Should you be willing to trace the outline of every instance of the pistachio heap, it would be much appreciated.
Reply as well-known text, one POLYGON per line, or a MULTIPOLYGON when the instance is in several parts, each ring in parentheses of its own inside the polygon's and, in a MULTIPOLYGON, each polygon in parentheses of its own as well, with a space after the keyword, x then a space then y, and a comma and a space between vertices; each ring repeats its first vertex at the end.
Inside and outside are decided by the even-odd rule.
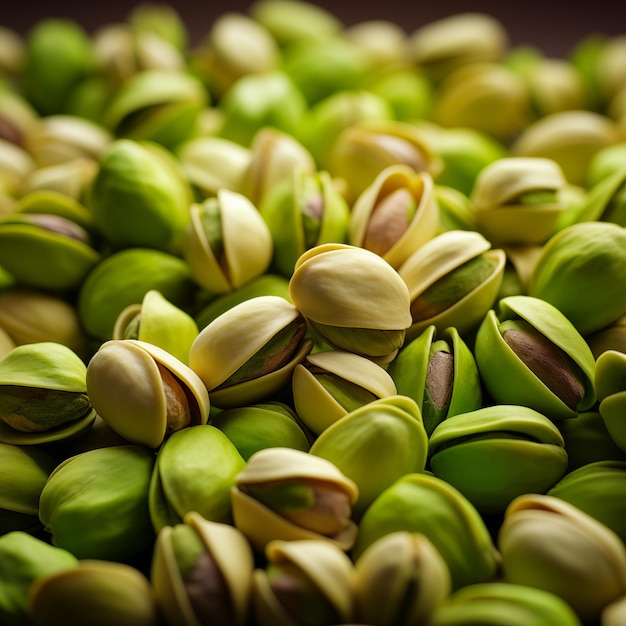
POLYGON ((622 626, 626 620, 626 36, 589 35, 562 58, 551 58, 532 45, 513 46, 503 23, 484 13, 463 13, 425 24, 416 8, 412 32, 383 18, 346 26, 332 13, 304 0, 258 0, 245 12, 224 12, 193 43, 181 16, 167 4, 139 4, 122 20, 89 33, 74 21, 46 16, 24 35, 0 25, 0 623, 4 626, 452 626, 622 626))

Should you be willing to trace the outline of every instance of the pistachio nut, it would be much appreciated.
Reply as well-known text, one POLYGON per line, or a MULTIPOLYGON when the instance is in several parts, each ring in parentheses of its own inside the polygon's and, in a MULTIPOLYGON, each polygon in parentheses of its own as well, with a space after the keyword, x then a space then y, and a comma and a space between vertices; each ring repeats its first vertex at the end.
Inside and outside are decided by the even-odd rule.
POLYGON ((478 371, 474 357, 468 346, 454 327, 448 327, 438 334, 435 326, 431 325, 414 339, 406 343, 392 362, 388 366, 387 370, 394 382, 398 393, 412 398, 419 406, 426 433, 430 436, 437 425, 444 420, 455 415, 472 411, 482 407, 482 393, 478 371))
POLYGON ((503 580, 509 583, 526 585, 551 592, 566 601, 582 621, 598 620, 602 611, 607 605, 625 594, 626 586, 626 549, 618 536, 609 528, 575 506, 556 497, 538 494, 527 494, 518 497, 508 506, 496 540, 502 559, 503 580))
POLYGON ((295 171, 288 179, 274 187, 267 195, 259 210, 269 229, 273 242, 272 268, 279 274, 290 278, 299 258, 305 251, 326 243, 346 243, 351 211, 343 196, 337 191, 328 172, 322 171, 311 173, 302 170, 295 171))
POLYGON ((191 347, 189 357, 189 365, 200 377, 209 391, 213 405, 223 408, 242 406, 266 399, 289 383, 294 368, 311 350, 313 341, 305 336, 308 327, 302 313, 292 304, 280 296, 256 296, 244 301, 226 311, 201 330, 191 347))
POLYGON ((504 405, 493 405, 447 418, 437 426, 429 438, 429 464, 434 475, 454 486, 482 513, 502 513, 514 498, 525 493, 545 493, 563 477, 567 470, 568 458, 562 435, 551 420, 534 410, 524 406, 504 405))
POLYGON ((320 336, 331 346, 383 362, 391 361, 404 341, 406 330, 411 324, 409 293, 407 286, 395 270, 379 255, 361 247, 338 243, 317 245, 299 257, 290 281, 290 296, 297 309, 320 336))
POLYGON ((142 572, 129 564, 107 560, 91 559, 82 559, 75 567, 51 572, 36 579, 29 592, 28 613, 35 626, 61 626, 67 623, 67 616, 71 614, 76 623, 87 622, 96 626, 105 626, 113 623, 122 626, 158 626, 159 617, 150 582, 142 572))
POLYGON ((428 451, 428 440, 418 405, 410 397, 394 395, 372 401, 351 411, 323 431, 311 445, 310 454, 327 459, 358 486, 358 497, 352 507, 353 517, 360 517, 371 503, 388 487, 403 475, 423 471, 426 466, 428 451), (377 455, 378 459, 374 470, 371 460, 377 455))
POLYGON ((599 403, 598 410, 606 427, 612 439, 621 450, 626 452, 626 433, 624 429, 623 410, 626 403, 626 354, 615 350, 606 350, 597 359, 594 379, 597 398, 599 403))
POLYGON ((589 410, 596 400, 594 385, 595 362, 589 346, 570 321, 554 306, 538 297, 519 295, 505 298, 499 301, 499 315, 493 308, 487 313, 476 334, 474 353, 480 376, 488 393, 496 403, 528 406, 551 419, 556 420, 575 417, 577 412, 589 410))
POLYGON ((273 540, 265 548, 267 563, 264 568, 257 568, 253 574, 252 605, 255 622, 262 626, 295 626, 299 624, 314 623, 323 626, 349 623, 354 613, 353 599, 354 567, 350 559, 341 548, 334 544, 320 539, 303 539, 299 540, 273 540))
POLYGON ((505 623, 511 626, 525 626, 532 623, 538 626, 549 626, 555 624, 566 626, 582 626, 582 623, 569 604, 553 593, 532 586, 495 581, 469 585, 452 593, 434 612, 429 623, 433 626, 495 626, 505 623))
POLYGON ((31 585, 42 576, 58 571, 72 568, 78 565, 78 559, 66 550, 51 545, 42 539, 23 531, 14 531, 0 536, 0 620, 7 626, 30 626, 31 622, 28 612, 28 596, 31 585))
POLYGON ((150 570, 150 579, 154 588, 155 598, 166 623, 171 626, 196 626, 207 623, 217 626, 245 626, 250 612, 250 599, 254 560, 251 548, 243 534, 231 525, 207 520, 193 510, 185 515, 182 523, 164 527, 158 532, 150 570))
POLYGON ((234 445, 221 430, 209 424, 200 424, 173 433, 159 449, 149 491, 149 509, 153 527, 157 533, 164 527, 181 523, 188 512, 195 511, 207 520, 222 523, 232 523, 230 491, 238 474, 245 467, 245 462, 234 445))
POLYGON ((300 419, 317 436, 328 427, 353 410, 377 399, 396 395, 396 387, 392 378, 383 367, 363 356, 341 350, 329 350, 309 354, 294 370, 292 380, 292 391, 294 407, 300 419))
POLYGON ((398 531, 383 536, 370 545, 355 562, 355 610, 357 617, 365 623, 378 624, 386 626, 429 623, 434 612, 448 596, 451 590, 451 579, 448 567, 440 553, 426 536, 420 532, 398 531))
POLYGON ((42 490, 39 502, 39 517, 53 545, 66 549, 80 559, 88 558, 122 561, 137 555, 151 546, 154 539, 148 508, 148 492, 155 461, 153 452, 142 446, 128 444, 90 450, 68 458, 57 466, 50 475, 42 490))
POLYGON ((157 290, 149 290, 144 296, 141 302, 127 307, 119 314, 113 329, 112 339, 137 339, 158 346, 186 364, 188 360, 189 350, 199 331, 195 320, 185 311, 171 303, 157 290))
POLYGON ((418 532, 426 536, 441 555, 449 568, 453 590, 475 583, 495 580, 499 564, 499 555, 485 522, 476 509, 456 488, 427 472, 405 474, 397 480, 378 496, 365 512, 360 521, 357 540, 351 555, 358 560, 367 548, 382 537, 397 531, 418 532))
POLYGON ((216 295, 236 289, 265 272, 272 260, 273 246, 271 232, 257 209, 245 195, 224 188, 218 190, 216 198, 208 198, 201 203, 196 203, 191 206, 191 218, 185 234, 184 256, 187 261, 193 278, 207 293, 216 295))
POLYGON ((234 524, 248 539, 257 553, 262 553, 271 541, 277 539, 288 541, 303 539, 321 539, 330 541, 345 551, 352 549, 358 528, 351 518, 353 505, 358 497, 358 489, 355 483, 341 472, 331 461, 299 450, 281 447, 271 447, 257 452, 249 458, 246 465, 235 478, 231 496, 234 524))
POLYGON ((440 233, 414 251, 398 269, 398 274, 408 287, 410 295, 410 310, 412 321, 406 335, 407 341, 411 341, 433 324, 441 331, 448 327, 455 327, 462 336, 478 327, 486 313, 495 301, 499 291, 505 264, 505 252, 500 249, 493 249, 489 241, 477 231, 454 230, 440 233))
POLYGON ((142 340, 128 339, 113 339, 102 344, 89 361, 86 374, 86 386, 89 399, 97 413, 116 432, 130 442, 157 449, 166 437, 183 428, 207 423, 210 405, 207 390, 198 376, 183 362, 162 348, 142 340), (113 395, 110 389, 117 389, 113 395))
POLYGON ((288 405, 282 402, 274 401, 269 401, 252 405, 221 410, 210 418, 210 423, 221 430, 235 446, 246 462, 256 451, 271 447, 286 447, 309 452, 311 435, 294 410, 288 405))
POLYGON ((565 228, 553 235, 543 247, 529 279, 528 295, 544 300, 560 310, 582 335, 587 335, 606 327, 626 313, 626 278, 623 269, 626 258, 626 229, 616 224, 605 222, 581 222, 565 228), (579 298, 571 292, 573 288, 577 294, 585 294, 579 298))
POLYGON ((626 353, 626 313, 610 324, 586 336, 587 341, 596 359, 606 350, 615 350, 626 353))

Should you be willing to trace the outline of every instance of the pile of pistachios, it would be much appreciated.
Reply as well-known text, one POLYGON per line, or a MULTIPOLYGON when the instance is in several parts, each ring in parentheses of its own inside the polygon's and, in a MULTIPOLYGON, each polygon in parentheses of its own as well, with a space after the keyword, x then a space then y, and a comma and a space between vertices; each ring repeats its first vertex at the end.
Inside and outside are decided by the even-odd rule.
POLYGON ((224 12, 195 43, 174 6, 139 3, 125 19, 90 32, 67 18, 44 17, 24 35, 0 24, 0 625, 7 626, 622 626, 626 623, 626 36, 588 35, 564 58, 549 58, 535 45, 513 45, 504 26, 490 14, 464 13, 424 23, 411 33, 385 18, 345 25, 329 11, 303 0, 257 0, 247 12, 224 12))

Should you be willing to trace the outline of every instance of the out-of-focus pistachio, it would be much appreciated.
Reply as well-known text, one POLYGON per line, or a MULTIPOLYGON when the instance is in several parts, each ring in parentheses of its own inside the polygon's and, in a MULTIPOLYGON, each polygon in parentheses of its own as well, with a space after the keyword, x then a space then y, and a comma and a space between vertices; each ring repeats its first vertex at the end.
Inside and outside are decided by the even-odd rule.
POLYGON ((599 404, 598 409, 605 425, 612 439, 621 450, 626 452, 626 431, 624 427, 623 412, 626 405, 626 354, 615 350, 608 350, 599 355, 596 361, 595 378, 596 393, 599 404))
POLYGON ((200 378, 184 363, 165 350, 153 344, 133 339, 114 339, 102 344, 87 366, 86 383, 89 400, 98 414, 120 435, 131 442, 153 448, 160 446, 164 439, 178 430, 207 422, 210 405, 208 394, 200 378), (116 389, 117 393, 111 393, 111 389, 116 389))
POLYGON ((388 366, 388 371, 394 382, 398 393, 412 398, 420 408, 425 429, 429 436, 440 422, 455 415, 476 410, 482 407, 482 394, 478 370, 472 352, 454 327, 448 327, 438 334, 435 326, 431 325, 413 340, 405 344, 396 357, 388 366))
POLYGON ((598 620, 604 607, 624 594, 626 590, 626 550, 620 538, 606 526, 573 505, 556 497, 538 494, 527 494, 518 497, 508 506, 498 534, 497 543, 501 554, 503 578, 505 582, 526 585, 552 592, 567 602, 582 621, 598 620))
POLYGON ((406 474, 420 472, 425 469, 428 451, 428 439, 417 404, 410 397, 394 395, 372 401, 353 410, 325 429, 312 444, 309 453, 327 459, 358 486, 358 496, 353 506, 353 516, 360 517, 370 504, 387 488, 398 479, 406 474), (380 449, 390 453, 379 455, 375 471, 372 467, 371 460, 380 449))
POLYGON ((502 513, 514 498, 525 493, 546 493, 566 472, 568 459, 562 435, 552 421, 538 412, 524 406, 504 405, 493 405, 450 417, 438 425, 429 438, 429 453, 430 467, 435 475, 458 489, 482 513, 502 513))
POLYGON ((36 163, 32 156, 24 148, 5 139, 0 138, 0 184, 7 195, 19 197, 23 192, 26 182, 28 178, 36 168, 36 163))
POLYGON ((201 330, 191 347, 189 358, 190 367, 200 376, 211 396, 211 403, 222 408, 242 406, 263 400, 282 389, 290 381, 294 367, 311 351, 313 341, 305 336, 307 329, 306 320, 295 306, 280 296, 259 296, 244 301, 226 311, 201 330))
POLYGON ((412 61, 432 80, 438 82, 459 67, 479 62, 496 62, 502 57, 508 46, 508 34, 502 24, 491 16, 481 12, 462 12, 455 15, 435 20, 420 27, 410 34, 409 44, 412 61))
POLYGON ((175 7, 166 3, 147 1, 139 2, 132 8, 127 17, 127 21, 137 33, 152 33, 162 38, 179 50, 185 50, 189 35, 185 24, 180 14, 175 7))
POLYGON ((59 193, 79 202, 83 201, 94 177, 98 170, 98 162, 88 158, 77 158, 67 162, 36 169, 25 179, 24 190, 25 194, 37 192, 59 193))
POLYGON ((298 169, 283 182, 270 190, 259 210, 269 229, 273 243, 273 251, 272 266, 277 273, 290 278, 298 260, 304 252, 316 246, 328 243, 343 243, 347 240, 350 209, 342 195, 337 191, 329 174, 325 171, 311 173, 298 169))
POLYGON ((551 159, 532 157, 508 157, 498 159, 484 167, 478 174, 470 197, 476 212, 476 225, 478 230, 495 245, 541 245, 554 233, 557 228, 559 218, 566 207, 559 197, 559 192, 568 184, 559 165, 551 159))
POLYGON ((13 531, 0 537, 0 618, 5 626, 28 626, 32 623, 27 612, 29 590, 34 581, 43 576, 53 572, 72 568, 78 565, 78 560, 69 552, 63 549, 52 546, 47 542, 23 531, 13 531))
POLYGON ((373 543, 361 554, 355 564, 355 610, 357 618, 366 623, 382 625, 429 623, 433 613, 449 595, 451 588, 451 578, 447 564, 430 540, 421 532, 397 531, 385 535, 373 543))
POLYGON ((22 71, 25 58, 25 43, 22 36, 15 30, 3 25, 0 29, 0 69, 3 75, 16 75, 22 71))
POLYGON ((556 420, 575 417, 577 412, 589 410, 596 400, 594 385, 595 361, 588 345, 570 321, 556 307, 537 297, 521 295, 504 298, 499 301, 499 314, 493 309, 488 312, 478 330, 475 341, 474 352, 480 375, 488 393, 496 403, 528 406, 551 419, 556 420))
POLYGON ((511 156, 527 156, 547 158, 557 162, 561 167, 566 178, 572 184, 585 186, 589 162, 596 152, 618 142, 623 139, 615 122, 600 113, 586 110, 575 110, 558 112, 547 115, 529 124, 514 141, 511 147, 511 156))
POLYGON ((541 254, 543 249, 541 245, 522 245, 517 245, 503 246, 506 256, 506 263, 503 278, 498 297, 498 300, 508 296, 519 295, 527 295, 528 291, 528 283, 537 260, 541 254))
POLYGON ((352 548, 357 532, 357 525, 351 520, 352 507, 358 496, 358 489, 354 482, 347 477, 330 461, 303 451, 280 447, 271 447, 257 452, 250 457, 244 469, 236 476, 231 498, 234 523, 246 536, 256 551, 262 553, 269 542, 275 539, 290 541, 301 539, 323 539, 333 542, 346 552, 352 548))
POLYGON ((610 603, 605 607, 601 614, 601 622, 602 626, 621 626, 626 619, 626 595, 610 603))
POLYGON ((250 611, 250 597, 254 563, 252 550, 243 534, 231 525, 207 520, 194 511, 184 515, 183 523, 164 527, 158 533, 151 565, 150 574, 156 601, 168 626, 196 626, 200 624, 211 624, 215 626, 242 626, 246 624, 250 611))
MULTIPOLYGON (((25 147, 26 143, 26 138, 39 119, 39 115, 30 103, 27 98, 19 93, 12 90, 4 90, 0 89, 0 138, 21 147, 25 147)), ((0 42, 0 50, 4 50, 0 42)), ((2 65, 2 60, 0 60, 0 68, 2 65)), ((2 36, 0 33, 0 40, 2 36)))
POLYGON ((453 590, 475 583, 492 581, 496 576, 499 563, 499 555, 485 522, 476 509, 459 491, 444 481, 428 473, 410 473, 400 478, 379 495, 366 511, 360 521, 357 541, 352 553, 355 559, 359 559, 367 548, 382 537, 397 531, 419 532, 426 536, 443 557, 450 571, 453 590))
POLYGON ((317 435, 348 413, 374 400, 396 395, 396 387, 392 378, 383 367, 362 356, 349 352, 338 350, 329 350, 308 355, 303 362, 296 366, 292 379, 292 390, 295 409, 299 417, 310 430, 317 435))
POLYGON ((606 147, 596 152, 589 162, 587 172, 586 188, 590 189, 594 187, 602 180, 617 171, 622 169, 624 165, 626 157, 626 141, 622 141, 606 147))
POLYGON ((39 502, 39 517, 53 545, 66 549, 80 559, 91 558, 110 560, 126 560, 152 545, 154 538, 148 508, 148 492, 155 461, 153 452, 145 447, 134 445, 122 445, 91 450, 71 457, 57 465, 44 485, 39 502))
POLYGON ((528 294, 545 301, 558 308, 584 336, 606 327, 626 313, 626 276, 623 270, 626 260, 626 228, 610 222, 582 222, 567 227, 554 234, 543 247, 529 280, 528 294))
POLYGON ((236 289, 265 272, 272 260, 273 244, 271 233, 266 223, 256 207, 241 193, 223 188, 217 191, 217 196, 192 205, 190 210, 191 218, 186 231, 184 247, 184 256, 189 266, 192 277, 208 294, 217 295, 236 289))
POLYGON ((450 186, 435 184, 434 194, 439 208, 439 233, 451 230, 465 230, 476 231, 475 214, 471 201, 467 195, 455 188, 450 186))
POLYGON ((253 576, 252 601, 254 620, 261 626, 295 626, 299 624, 313 623, 323 626, 348 623, 352 618, 354 611, 353 599, 354 567, 350 559, 338 546, 320 539, 276 540, 270 542, 265 549, 266 567, 256 569, 253 576))
POLYGON ((193 510, 211 522, 232 523, 230 490, 235 483, 235 477, 245 466, 245 462, 234 445, 221 430, 209 424, 200 424, 173 433, 164 443, 159 450, 150 486, 149 501, 150 518, 157 533, 165 526, 171 526, 182 522, 185 515, 193 510))
POLYGON ((15 342, 1 325, 0 327, 0 360, 4 358, 17 344, 15 342))
POLYGON ((434 237, 439 230, 439 209, 434 191, 433 178, 426 171, 417 171, 406 165, 391 165, 382 170, 365 190, 358 196, 350 212, 349 243, 372 251, 378 254, 396 269, 420 246, 434 237))
POLYGON ((505 252, 500 249, 492 249, 489 241, 476 231, 453 230, 441 233, 419 247, 398 269, 398 274, 408 287, 410 295, 410 310, 412 321, 406 335, 408 341, 412 340, 433 324, 441 331, 448 327, 455 327, 462 336, 479 326, 486 313, 493 304, 499 291, 505 264, 505 252))
POLYGON ((597 59, 597 79, 600 91, 605 101, 610 101, 622 87, 623 83, 626 78, 626 66, 623 59, 626 52, 626 37, 620 34, 609 37, 605 40, 597 59))
POLYGON ((67 617, 70 613, 76 622, 87 621, 95 626, 103 626, 114 623, 120 626, 156 626, 160 623, 157 607, 151 586, 146 576, 133 566, 123 563, 107 560, 83 559, 74 567, 47 573, 37 578, 29 591, 28 606, 28 613, 35 626, 61 626, 67 623, 67 617))
POLYGON ((406 330, 411 324, 409 292, 405 283, 395 270, 380 256, 366 249, 345 244, 322 244, 309 250, 299 257, 290 281, 290 294, 292 301, 316 332, 330 345, 338 349, 356 353, 381 362, 387 362, 393 359, 404 341, 406 330))
POLYGON ((408 40, 406 32, 401 25, 391 20, 383 19, 370 19, 356 22, 343 30, 342 36, 365 52, 369 58, 370 65, 375 72, 408 67, 410 63, 408 40))
POLYGON ((616 350, 620 352, 626 353, 626 313, 610 324, 592 333, 586 337, 588 343, 596 359, 606 350, 616 350))
POLYGON ((433 613, 429 622, 430 626, 494 626, 505 623, 511 626, 526 626, 531 623, 537 626, 550 626, 554 624, 565 626, 582 626, 581 621, 567 602, 551 592, 530 586, 497 581, 469 585, 452 593, 433 613))

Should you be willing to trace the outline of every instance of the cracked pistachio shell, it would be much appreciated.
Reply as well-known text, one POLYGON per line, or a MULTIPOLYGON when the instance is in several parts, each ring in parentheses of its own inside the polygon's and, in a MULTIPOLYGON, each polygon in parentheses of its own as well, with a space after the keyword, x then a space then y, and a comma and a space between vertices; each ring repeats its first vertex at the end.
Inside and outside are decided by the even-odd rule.
POLYGON ((202 379, 211 396, 211 403, 221 408, 231 408, 257 402, 270 396, 289 383, 294 368, 312 349, 312 340, 305 338, 306 322, 297 308, 280 296, 267 295, 250 298, 227 310, 202 329, 190 348, 189 365, 202 379))
POLYGON ((411 304, 412 323, 407 332, 407 341, 413 340, 429 326, 435 325, 439 331, 452 326, 462 335, 477 327, 495 300, 501 284, 505 263, 505 252, 500 249, 492 249, 489 241, 476 231, 455 230, 441 233, 418 248, 398 269, 398 273, 409 288, 411 304), (480 274, 475 271, 468 275, 469 268, 475 267, 479 263, 480 274), (416 308, 421 304, 422 313, 416 308))
POLYGON ((349 557, 338 546, 323 540, 303 539, 290 541, 274 540, 267 545, 265 552, 267 563, 265 567, 256 569, 253 576, 252 599, 253 613, 258 626, 296 626, 312 619, 321 624, 346 624, 353 618, 354 567, 349 557))
POLYGON ((113 339, 135 339, 158 346, 187 365, 190 347, 199 332, 196 322, 190 315, 170 302, 158 290, 148 290, 140 304, 130 305, 119 314, 113 329, 113 339))
POLYGON ((245 467, 245 462, 234 445, 221 430, 209 424, 202 424, 180 430, 170 436, 159 449, 150 485, 149 502, 150 517, 155 531, 159 532, 163 527, 180 523, 187 512, 194 511, 210 521, 228 523, 232 522, 230 492, 237 475, 245 467))
POLYGON ((435 475, 458 489, 482 513, 502 513, 514 498, 525 493, 545 493, 561 479, 567 470, 568 457, 564 445, 563 437, 553 422, 543 415, 525 406, 493 405, 447 418, 436 427, 429 439, 429 452, 430 468, 435 475))
POLYGON ((258 209, 267 225, 273 241, 273 251, 272 266, 281 275, 290 277, 299 258, 306 250, 326 243, 345 242, 348 235, 348 226, 350 218, 350 208, 344 198, 335 187, 329 173, 325 171, 311 173, 303 170, 297 170, 292 173, 289 178, 272 189, 258 209))
POLYGON ((133 566, 123 563, 93 559, 83 559, 74 567, 48 573, 36 579, 29 592, 28 613, 34 624, 38 626, 62 626, 67 623, 69 614, 76 623, 84 620, 95 626, 103 626, 113 624, 120 626, 157 626, 159 622, 157 607, 151 586, 146 576, 133 566))
POLYGON ((193 278, 208 294, 217 295, 239 288, 244 284, 264 273, 269 266, 272 258, 273 244, 270 231, 256 207, 243 194, 223 188, 218 190, 216 198, 208 198, 202 203, 196 203, 191 206, 191 218, 186 231, 184 253, 193 278))
POLYGON ((410 397, 394 395, 372 401, 353 410, 328 427, 315 439, 309 451, 313 455, 327 459, 358 486, 358 497, 353 505, 353 516, 360 517, 371 503, 388 487, 403 475, 424 471, 428 454, 428 439, 417 404, 410 397), (374 471, 371 460, 374 456, 378 459, 374 471), (380 450, 385 450, 384 454, 379 454, 380 450))
POLYGON ((270 541, 277 539, 288 541, 306 539, 321 539, 330 541, 345 551, 352 549, 357 533, 357 525, 350 519, 352 506, 358 498, 358 487, 330 461, 303 451, 280 447, 271 447, 252 454, 245 466, 236 477, 231 496, 234 525, 244 533, 256 551, 262 553, 270 541), (268 497, 272 502, 272 508, 257 498, 268 489, 278 489, 278 493, 268 497), (285 511, 292 518, 296 515, 299 522, 285 516, 278 497, 282 494, 286 498, 295 500, 285 502, 285 511), (308 512, 311 518, 310 527, 306 526, 308 512))
POLYGON ((596 399, 594 384, 595 361, 588 345, 573 325, 556 307, 537 297, 521 295, 504 298, 499 303, 499 315, 492 309, 486 315, 478 330, 475 341, 474 353, 481 378, 489 394, 496 403, 522 405, 532 408, 551 419, 557 420, 575 417, 578 412, 590 409, 596 399), (515 330, 516 336, 503 337, 507 331, 515 330))
POLYGON ((448 596, 451 590, 451 579, 448 567, 440 553, 426 536, 418 532, 398 531, 383 536, 368 547, 355 562, 355 613, 362 622, 382 625, 430 623, 430 617, 436 609, 448 596))
POLYGON ((154 453, 146 447, 128 444, 90 450, 68 458, 55 468, 44 485, 39 502, 39 517, 53 545, 66 549, 80 559, 91 558, 110 560, 126 560, 152 545, 154 538, 148 510, 148 490, 155 463, 154 453))
POLYGON ((368 249, 378 254, 396 269, 418 248, 437 234, 439 227, 439 209, 434 190, 433 178, 426 172, 417 172, 408 166, 396 165, 385 168, 357 198, 350 213, 349 244, 368 249))
POLYGON ((478 511, 458 490, 439 478, 425 472, 407 474, 392 484, 374 500, 361 519, 357 541, 352 553, 355 559, 359 559, 368 546, 384 536, 397 531, 420 532, 428 538, 444 559, 450 571, 453 590, 475 583, 491 581, 495 578, 499 564, 499 555, 488 529, 478 511))
POLYGON ((95 225, 92 214, 81 201, 61 191, 53 189, 36 189, 26 192, 19 200, 16 206, 17 212, 24 215, 52 215, 69 220, 83 229, 92 239, 96 233, 95 225))
POLYGON ((41 577, 54 572, 72 568, 78 565, 78 560, 69 552, 63 549, 52 546, 47 542, 28 533, 21 531, 12 531, 0 537, 0 619, 5 626, 31 626, 32 622, 28 614, 28 596, 31 585, 41 577))
POLYGON ((477 176, 471 197, 476 215, 476 227, 492 244, 505 245, 539 245, 544 243, 558 227, 558 220, 566 207, 559 196, 559 192, 566 186, 567 182, 559 165, 553 160, 536 157, 509 157, 499 159, 486 166, 477 176))
MULTIPOLYGON (((4 140, 19 146, 24 146, 26 137, 33 125, 37 123, 39 116, 35 109, 26 98, 26 97, 12 90, 2 89, 0 93, 0 139, 4 140)), ((0 41, 3 37, 4 29, 0 28, 0 41)), ((0 57, 0 68, 2 65, 2 60, 0 57)), ((0 43, 0 49, 2 49, 2 43, 0 43)))
POLYGON ((435 326, 431 325, 413 340, 405 344, 396 357, 389 365, 387 370, 394 382, 398 393, 412 398, 420 409, 426 431, 429 437, 439 422, 455 415, 482 408, 482 393, 478 371, 474 357, 468 346, 454 327, 448 327, 438 334, 435 326))
POLYGON ((560 165, 566 178, 571 184, 584 186, 587 179, 587 172, 590 161, 598 151, 616 143, 623 139, 616 123, 600 113, 584 110, 554 112, 529 124, 514 141, 511 147, 511 156, 528 156, 552 159, 560 165))
POLYGON ((608 326, 626 313, 626 275, 623 270, 626 262, 626 228, 607 222, 581 222, 562 229, 545 244, 530 276, 528 286, 528 294, 545 301, 559 309, 578 330, 585 336, 608 326))
POLYGON ((558 596, 548 591, 530 586, 496 581, 469 585, 452 593, 433 613, 429 622, 433 626, 499 626, 505 623, 510 626, 526 626, 530 624, 537 626, 550 626, 557 624, 564 626, 582 626, 580 619, 569 605, 558 596))
POLYGON ((295 368, 292 379, 292 388, 294 407, 300 419, 312 432, 318 435, 329 426, 351 411, 378 398, 396 395, 396 387, 392 378, 383 367, 367 358, 353 353, 340 350, 330 350, 310 354, 295 368))
POLYGON ((618 536, 606 526, 573 505, 556 497, 538 494, 527 494, 518 497, 508 506, 496 540, 501 554, 503 578, 505 582, 526 585, 552 592, 567 602, 582 621, 598 620, 603 609, 626 592, 626 549, 618 536))
POLYGON ((626 405, 626 354, 615 350, 607 350, 596 359, 595 380, 596 393, 599 403, 598 410, 607 429, 612 439, 621 450, 626 452, 626 429, 623 416, 626 405))
POLYGON ((144 341, 132 339, 113 339, 102 344, 87 365, 86 383, 89 399, 97 413, 115 431, 130 442, 156 449, 168 435, 183 428, 207 423, 210 405, 208 393, 198 375, 184 363, 162 348, 144 341), (111 393, 111 389, 116 389, 117 393, 111 393))
POLYGON ((251 548, 244 535, 230 524, 209 521, 195 511, 185 514, 182 524, 163 527, 158 533, 150 570, 150 577, 154 590, 156 601, 167 624, 171 626, 198 626, 206 620, 210 623, 235 626, 242 626, 247 623, 249 609, 254 558, 251 548))
POLYGON ((345 244, 322 244, 309 250, 299 257, 290 281, 290 296, 296 307, 322 337, 326 341, 337 349, 349 351, 378 360, 389 361, 394 357, 404 340, 406 330, 411 324, 409 292, 405 283, 395 270, 380 256, 366 249, 345 244))

